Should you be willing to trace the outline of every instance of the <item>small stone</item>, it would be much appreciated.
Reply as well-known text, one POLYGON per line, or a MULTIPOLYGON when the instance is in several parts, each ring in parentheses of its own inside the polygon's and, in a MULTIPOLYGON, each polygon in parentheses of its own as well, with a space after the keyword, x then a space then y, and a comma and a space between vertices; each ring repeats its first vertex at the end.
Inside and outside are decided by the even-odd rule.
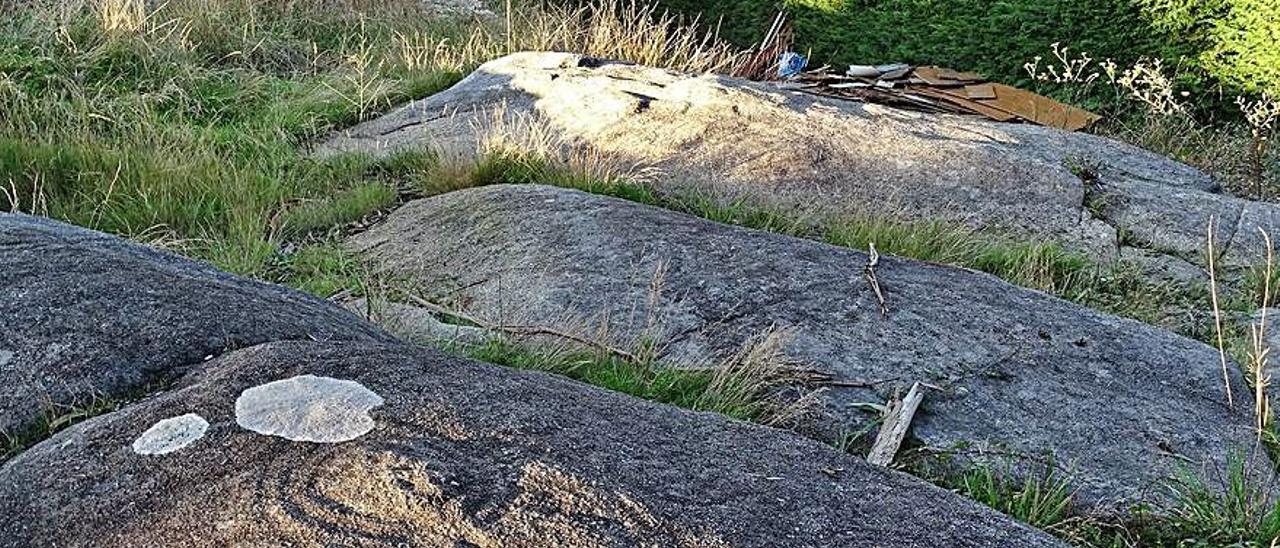
POLYGON ((135 453, 143 455, 162 455, 176 451, 203 437, 209 426, 208 422, 198 414, 189 413, 180 416, 164 419, 156 423, 133 442, 132 448, 135 453))
POLYGON ((310 375, 302 375, 249 388, 242 392, 235 405, 236 421, 240 427, 262 434, 277 436, 293 441, 321 443, 337 443, 356 439, 372 430, 374 422, 368 411, 383 404, 381 397, 357 382, 310 375))

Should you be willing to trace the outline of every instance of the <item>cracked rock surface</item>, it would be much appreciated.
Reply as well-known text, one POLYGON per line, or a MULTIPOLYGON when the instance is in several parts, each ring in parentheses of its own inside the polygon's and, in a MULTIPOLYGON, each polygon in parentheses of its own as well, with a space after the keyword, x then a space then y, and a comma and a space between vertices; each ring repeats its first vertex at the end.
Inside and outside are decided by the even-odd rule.
MULTIPOLYGON (((592 547, 610 546, 741 547, 1057 547, 1063 543, 970 500, 791 433, 643 401, 542 373, 513 371, 404 344, 331 304, 216 271, 209 267, 95 233, 29 217, 0 216, 3 282, 0 369, 127 387, 148 370, 175 374, 164 390, 63 430, 0 464, 0 548, 325 546, 592 547), (263 435, 240 424, 264 411, 271 420, 249 422, 281 435, 263 435), (267 339, 235 350, 206 341, 267 339), (333 425, 343 434, 339 443, 312 443, 305 430, 335 442, 333 425), (57 356, 30 353, 40 345, 61 351, 57 356), (292 334, 299 340, 270 342, 273 337, 292 334)), ((23 392, 17 377, 4 377, 6 398, 23 392)))
POLYGON ((512 371, 402 344, 282 342, 241 349, 201 365, 172 391, 72 427, 0 466, 0 546, 29 547, 389 546, 574 547, 623 546, 718 547, 722 546, 1033 547, 1062 546, 1049 536, 952 493, 785 432, 642 401, 546 374, 512 371), (350 379, 385 397, 385 405, 370 411, 378 427, 359 438, 338 444, 299 443, 238 428, 233 403, 244 389, 300 374, 350 379), (156 421, 185 409, 198 409, 211 423, 201 443, 165 456, 141 456, 128 449, 129 440, 156 421))
POLYGON ((798 217, 872 214, 907 221, 946 221, 1023 238, 1050 239, 1104 262, 1118 257, 1118 231, 1150 251, 1203 262, 1204 235, 1209 214, 1218 218, 1227 266, 1241 266, 1260 262, 1261 241, 1256 227, 1280 234, 1280 207, 1217 194, 1217 185, 1201 171, 1136 147, 1096 136, 1022 124, 1002 124, 971 118, 931 115, 778 89, 769 85, 719 76, 686 76, 658 69, 586 58, 573 53, 518 53, 487 63, 454 87, 336 135, 320 147, 320 155, 351 151, 380 154, 426 146, 452 156, 475 156, 478 143, 497 128, 518 142, 522 127, 533 125, 567 144, 586 147, 621 164, 657 168, 662 174, 650 183, 665 191, 694 191, 730 202, 740 199, 793 212, 798 217))
MULTIPOLYGON (((919 381, 934 384, 913 424, 913 434, 924 444, 943 449, 962 444, 1035 458, 1049 456, 1074 471, 1079 501, 1088 504, 1163 495, 1158 483, 1189 463, 1221 470, 1232 450, 1255 448, 1249 406, 1227 407, 1217 352, 1204 344, 1138 322, 1116 318, 973 271, 884 256, 876 272, 891 312, 882 319, 872 292, 861 278, 864 253, 821 243, 725 225, 632 202, 552 187, 526 185, 482 187, 411 202, 370 230, 352 237, 347 246, 396 278, 414 280, 418 291, 446 295, 468 312, 495 324, 563 326, 576 322, 590 333, 608 332, 617 346, 627 347, 659 325, 664 357, 669 362, 708 366, 773 325, 793 331, 787 354, 844 382, 882 382, 876 389, 830 387, 824 394, 826 408, 839 420, 831 435, 857 431, 873 418, 858 409, 859 402, 884 402, 893 388, 919 381), (650 309, 654 272, 662 272, 660 305, 650 309)), ((1232 376, 1235 394, 1245 393, 1242 379, 1232 376)))
POLYGON ((223 273, 211 266, 103 234, 38 217, 0 213, 0 372, 0 431, 19 432, 30 426, 48 404, 73 405, 99 398, 124 397, 177 376, 181 369, 229 350, 270 341, 301 339, 387 341, 392 338, 378 328, 319 299, 281 286, 253 281, 223 273))

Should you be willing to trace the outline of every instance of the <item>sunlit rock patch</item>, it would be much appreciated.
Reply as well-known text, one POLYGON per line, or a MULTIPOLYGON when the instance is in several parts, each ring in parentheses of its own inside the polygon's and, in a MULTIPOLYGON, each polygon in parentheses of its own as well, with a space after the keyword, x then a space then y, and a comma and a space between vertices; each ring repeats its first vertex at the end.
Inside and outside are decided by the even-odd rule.
POLYGON ((132 447, 134 452, 143 455, 161 455, 173 452, 183 448, 203 437, 209 426, 208 422, 198 414, 190 413, 179 416, 168 418, 157 422, 134 441, 132 447))
POLYGON ((235 409, 237 425, 260 434, 277 436, 294 441, 322 443, 337 443, 356 439, 372 430, 374 422, 368 411, 383 404, 383 398, 357 382, 310 375, 302 375, 257 386, 245 390, 236 401, 235 409))

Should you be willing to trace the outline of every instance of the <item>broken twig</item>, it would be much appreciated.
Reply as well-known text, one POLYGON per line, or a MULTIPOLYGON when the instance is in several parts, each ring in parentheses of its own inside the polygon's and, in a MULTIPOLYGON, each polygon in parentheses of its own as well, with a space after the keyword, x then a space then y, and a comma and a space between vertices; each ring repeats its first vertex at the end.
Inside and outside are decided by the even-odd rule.
POLYGON ((890 466, 908 431, 914 416, 924 396, 921 382, 915 382, 904 399, 891 401, 876 439, 867 458, 869 463, 881 466, 890 466))
POLYGON ((869 253, 867 262, 864 266, 863 271, 863 276, 875 294, 879 307, 880 312, 882 317, 887 317, 888 311, 887 305, 876 275, 875 267, 879 264, 879 255, 875 248, 874 244, 872 241, 869 245, 869 253))

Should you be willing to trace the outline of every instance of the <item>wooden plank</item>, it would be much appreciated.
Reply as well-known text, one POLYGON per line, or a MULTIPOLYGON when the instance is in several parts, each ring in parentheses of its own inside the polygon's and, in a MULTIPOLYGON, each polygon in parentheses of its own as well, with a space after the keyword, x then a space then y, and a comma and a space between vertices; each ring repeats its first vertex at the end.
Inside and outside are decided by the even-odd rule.
POLYGON ((964 85, 978 83, 982 81, 980 77, 973 73, 963 73, 950 69, 933 66, 922 66, 915 69, 911 74, 916 78, 918 78, 931 85, 939 87, 959 87, 964 85))
POLYGON ((966 96, 946 90, 927 87, 908 87, 909 92, 941 100, 949 103, 962 110, 983 115, 996 121, 1007 122, 1017 120, 1018 116, 1012 113, 992 107, 981 102, 970 99, 966 96))
POLYGON ((963 88, 964 92, 969 99, 995 99, 997 96, 993 85, 989 83, 982 84, 979 84, 966 86, 963 88))
POLYGON ((989 107, 1014 114, 1027 121, 1050 127, 1073 131, 1085 128, 1100 119, 1098 115, 1083 109, 1064 104, 1029 91, 1002 84, 993 84, 997 98, 988 100, 984 99, 979 102, 989 107))
POLYGON ((914 416, 924 396, 921 383, 916 381, 912 386, 905 398, 900 401, 891 402, 874 444, 867 458, 869 463, 881 466, 889 466, 893 461, 909 429, 914 416))

